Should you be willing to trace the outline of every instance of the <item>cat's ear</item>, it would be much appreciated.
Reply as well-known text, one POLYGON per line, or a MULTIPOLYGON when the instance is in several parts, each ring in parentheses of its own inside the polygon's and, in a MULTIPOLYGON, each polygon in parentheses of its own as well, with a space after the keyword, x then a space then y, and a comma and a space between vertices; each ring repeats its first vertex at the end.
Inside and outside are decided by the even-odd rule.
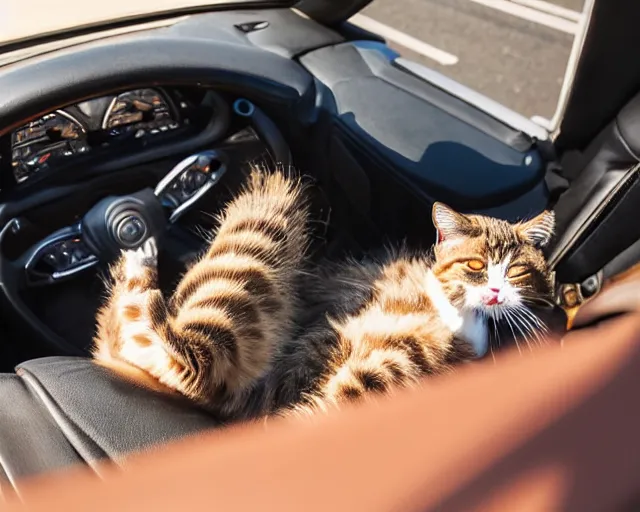
POLYGON ((466 217, 440 202, 436 202, 433 206, 432 213, 432 217, 433 223, 437 231, 437 238, 436 243, 440 243, 465 236, 468 232, 472 222, 466 217))
POLYGON ((550 241, 554 233, 555 227, 555 215, 553 211, 545 211, 540 214, 529 221, 523 222, 518 225, 518 230, 522 236, 535 246, 540 248, 546 246, 550 241))

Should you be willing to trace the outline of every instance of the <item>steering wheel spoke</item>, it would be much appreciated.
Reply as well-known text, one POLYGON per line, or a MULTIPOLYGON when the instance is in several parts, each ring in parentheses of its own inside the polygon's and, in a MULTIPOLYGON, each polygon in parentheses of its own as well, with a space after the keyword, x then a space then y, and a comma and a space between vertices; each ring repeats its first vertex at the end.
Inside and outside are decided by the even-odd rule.
POLYGON ((174 167, 158 184, 154 192, 164 206, 172 210, 169 219, 170 224, 176 222, 182 215, 188 211, 220 180, 227 170, 226 158, 223 153, 215 150, 208 150, 187 157, 174 167))
POLYGON ((59 230, 53 233, 29 250, 24 257, 24 268, 26 276, 26 284, 31 287, 51 284, 71 278, 95 266, 99 260, 98 256, 94 254, 82 238, 82 231, 79 223, 59 230))

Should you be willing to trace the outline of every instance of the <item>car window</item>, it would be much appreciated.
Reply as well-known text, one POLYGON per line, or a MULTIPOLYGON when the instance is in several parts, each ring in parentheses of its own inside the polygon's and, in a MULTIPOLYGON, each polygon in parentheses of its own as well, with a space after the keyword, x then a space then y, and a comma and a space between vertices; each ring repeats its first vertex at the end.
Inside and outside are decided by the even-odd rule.
POLYGON ((555 113, 572 45, 582 16, 584 0, 375 0, 350 22, 384 37, 389 45, 402 56, 431 68, 545 126, 555 113))

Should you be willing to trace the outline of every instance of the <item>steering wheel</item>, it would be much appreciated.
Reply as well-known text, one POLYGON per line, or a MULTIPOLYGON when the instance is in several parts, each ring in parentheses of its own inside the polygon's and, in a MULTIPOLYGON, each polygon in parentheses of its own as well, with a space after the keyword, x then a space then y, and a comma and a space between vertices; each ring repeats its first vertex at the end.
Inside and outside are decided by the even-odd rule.
MULTIPOLYGON (((112 260, 123 250, 136 249, 152 237, 160 242, 166 229, 194 207, 224 176, 229 166, 229 157, 224 151, 209 149, 191 155, 181 161, 159 181, 155 189, 145 188, 132 194, 106 197, 93 206, 79 222, 56 231, 30 248, 16 260, 9 260, 0 253, 0 286, 11 305, 35 331, 64 353, 81 353, 78 348, 66 342, 39 320, 20 298, 26 289, 48 285, 73 278, 104 262, 112 260)), ((247 99, 238 99, 232 107, 236 114, 250 119, 251 125, 266 144, 274 161, 282 165, 291 165, 291 154, 287 145, 274 123, 258 108, 247 99)), ((0 248, 6 237, 20 228, 20 219, 14 218, 9 221, 0 232, 0 248)))
MULTIPOLYGON (((254 98, 286 113, 293 123, 288 126, 289 133, 315 119, 316 90, 312 76, 288 56, 265 50, 251 43, 239 44, 238 39, 185 37, 163 30, 158 32, 144 31, 74 46, 17 62, 0 69, 0 137, 56 108, 107 93, 152 84, 183 86, 192 85, 229 91, 236 95, 254 98)), ((164 229, 197 203, 201 197, 223 177, 229 163, 221 151, 209 152, 213 139, 210 132, 205 141, 201 138, 170 154, 198 153, 180 163, 152 190, 141 190, 128 196, 106 198, 90 210, 79 223, 54 233, 38 243, 17 260, 8 260, 0 249, 0 300, 6 303, 2 307, 21 319, 25 329, 32 329, 35 339, 47 341, 47 353, 87 355, 82 349, 68 342, 45 325, 23 300, 24 292, 34 285, 40 286, 74 277, 81 279, 84 271, 111 257, 115 251, 142 243, 150 236, 162 236, 164 229), (45 260, 66 241, 75 251, 74 266, 51 270, 45 260)), ((234 105, 235 114, 250 117, 251 125, 271 154, 272 159, 286 166, 292 162, 289 148, 276 126, 259 108, 241 100, 234 105)), ((0 246, 21 229, 21 209, 0 207, 0 246)), ((166 148, 160 147, 151 154, 144 154, 145 162, 155 160, 166 148)), ((20 206, 22 210, 37 206, 27 196, 20 206)))

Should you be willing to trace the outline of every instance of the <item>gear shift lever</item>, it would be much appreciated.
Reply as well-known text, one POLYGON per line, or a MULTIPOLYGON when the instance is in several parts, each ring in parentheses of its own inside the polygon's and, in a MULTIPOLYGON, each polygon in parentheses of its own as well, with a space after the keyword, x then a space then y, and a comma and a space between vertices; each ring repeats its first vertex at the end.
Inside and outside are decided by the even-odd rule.
POLYGON ((208 150, 190 156, 181 161, 159 182, 154 192, 164 205, 173 209, 168 222, 173 223, 188 210, 208 191, 218 182, 227 170, 226 158, 223 154, 215 150, 208 150))

